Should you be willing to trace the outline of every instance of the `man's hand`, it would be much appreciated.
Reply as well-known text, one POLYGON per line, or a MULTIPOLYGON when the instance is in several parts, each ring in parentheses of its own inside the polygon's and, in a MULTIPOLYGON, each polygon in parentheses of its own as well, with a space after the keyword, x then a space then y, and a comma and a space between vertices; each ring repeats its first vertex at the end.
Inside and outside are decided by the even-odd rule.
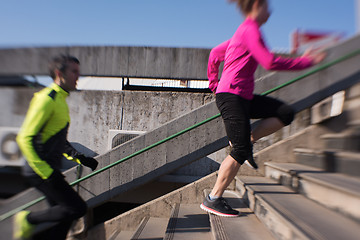
POLYGON ((97 167, 98 165, 98 160, 97 162, 94 158, 90 157, 87 157, 83 155, 76 155, 75 157, 79 159, 82 165, 83 165, 92 169, 93 172, 97 167))

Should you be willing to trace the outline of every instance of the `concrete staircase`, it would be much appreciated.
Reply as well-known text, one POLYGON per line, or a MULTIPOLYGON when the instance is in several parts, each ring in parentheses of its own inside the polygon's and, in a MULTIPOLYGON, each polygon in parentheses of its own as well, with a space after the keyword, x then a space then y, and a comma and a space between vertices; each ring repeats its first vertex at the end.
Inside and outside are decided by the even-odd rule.
MULTIPOLYGON (((241 212, 241 216, 237 218, 224 218, 203 212, 199 207, 199 203, 185 204, 175 204, 169 218, 145 217, 134 231, 115 231, 108 239, 114 240, 121 239, 221 239, 245 239, 249 240, 256 239, 334 239, 359 239, 360 229, 359 209, 360 203, 359 189, 360 185, 360 179, 337 173, 329 173, 319 169, 296 163, 266 163, 266 177, 237 177, 235 181, 235 187, 225 192, 224 196, 233 207, 241 212)), ((90 231, 91 236, 85 239, 98 239, 95 228, 94 234, 90 231)))
MULTIPOLYGON (((108 239, 201 239, 245 239, 249 240, 256 239, 325 239, 329 240, 342 239, 352 240, 359 239, 360 233, 360 172, 358 167, 358 175, 355 176, 337 172, 330 172, 307 165, 296 163, 284 163, 266 162, 265 177, 249 176, 238 176, 229 190, 225 192, 224 196, 233 207, 241 212, 241 216, 237 218, 224 218, 203 212, 199 207, 199 202, 180 204, 174 204, 171 215, 167 218, 145 217, 135 231, 128 231, 116 232, 108 239)), ((302 162, 302 156, 297 156, 297 161, 302 162)), ((208 194, 210 190, 204 189, 204 195, 208 194)))
POLYGON ((249 204, 259 218, 272 232, 279 239, 359 239, 360 229, 360 157, 357 144, 360 140, 359 133, 359 121, 350 123, 348 128, 340 133, 332 134, 326 134, 320 137, 320 141, 324 141, 324 149, 294 149, 296 163, 266 163, 266 177, 259 178, 245 177, 240 178, 239 189, 248 200, 249 204))
POLYGON ((241 199, 238 193, 234 191, 226 191, 224 195, 232 206, 243 214, 238 218, 223 218, 210 214, 206 213, 200 209, 199 204, 175 204, 170 217, 168 218, 145 217, 134 231, 115 231, 108 239, 112 240, 131 239, 161 239, 168 240, 197 239, 201 240, 216 239, 229 239, 252 240, 260 239, 269 240, 274 239, 269 231, 265 227, 256 217, 252 211, 245 204, 241 199))
MULTIPOLYGON (((221 118, 216 118, 205 124, 167 142, 159 145, 99 174, 88 179, 75 186, 79 193, 87 202, 90 208, 97 206, 146 183, 150 182, 179 168, 227 146, 228 141, 225 135, 221 118)), ((123 240, 133 231, 145 217, 149 217, 145 222, 160 226, 161 224, 152 221, 165 222, 156 218, 169 218, 176 203, 181 203, 179 209, 183 209, 182 204, 189 204, 181 213, 181 218, 189 220, 188 207, 194 209, 192 204, 199 205, 203 199, 203 191, 212 187, 216 176, 216 172, 183 188, 134 209, 91 229, 87 234, 85 230, 80 234, 87 235, 84 239, 117 239, 124 234, 123 240)), ((359 81, 360 73, 357 67, 360 56, 356 56, 322 71, 314 76, 303 79, 301 86, 294 84, 275 92, 272 96, 277 96, 293 105, 298 112, 310 107, 319 101, 340 90, 346 89, 359 81), (322 76, 326 76, 326 81, 321 81, 322 76)), ((180 117, 162 126, 136 138, 98 157, 100 168, 107 166, 175 133, 217 114, 218 110, 213 102, 180 117)), ((241 202, 249 204, 250 209, 244 207, 243 212, 250 213, 238 219, 251 218, 249 223, 243 225, 255 225, 251 210, 256 214, 260 210, 255 203, 272 189, 262 189, 253 190, 252 187, 266 185, 266 181, 270 181, 270 187, 275 183, 268 178, 259 177, 253 185, 254 179, 248 179, 238 178, 231 190, 240 195, 241 202), (263 195, 258 195, 259 190, 263 195)), ((20 194, 0 205, 0 213, 3 214, 35 199, 42 195, 32 189, 20 194)), ((334 59, 353 51, 359 47, 360 37, 356 37, 343 45, 336 47, 330 51, 329 58, 334 59)), ((83 173, 74 167, 66 173, 67 180, 71 182, 90 173, 89 169, 83 169, 83 173)), ((298 73, 291 74, 275 74, 270 76, 278 81, 271 81, 275 86, 300 74, 298 73)), ((272 194, 274 198, 278 196, 294 196, 300 194, 287 186, 278 185, 280 194, 272 194)), ((5 237, 11 235, 11 218, 8 218, 0 223, 0 229, 5 237)), ((182 234, 198 233, 199 229, 190 229, 184 230, 184 226, 175 227, 175 235, 182 234)), ((259 82, 257 91, 262 92, 269 89, 268 85, 263 82, 259 82), (259 90, 259 86, 263 88, 259 90)), ((36 210, 46 208, 46 203, 43 201, 29 209, 36 210)), ((217 231, 212 235, 220 237, 224 235, 216 230, 216 226, 211 226, 211 231, 217 231)), ((254 175, 264 175, 263 161, 260 157, 261 170, 254 175)), ((139 236, 148 232, 145 224, 139 236)), ((243 230, 230 236, 240 236, 245 234, 243 230)), ((161 238, 160 230, 155 232, 156 236, 151 238, 161 238)), ((290 160, 278 154, 277 158, 286 161, 290 160)), ((218 222, 211 215, 210 222, 218 222)), ((204 221, 202 216, 198 221, 204 221)), ((236 230, 242 229, 237 225, 236 230)), ((238 205, 241 209, 245 205, 238 205)), ((205 227, 200 230, 206 232, 205 227)), ((222 232, 230 234, 228 230, 222 232)), ((351 162, 357 162, 352 158, 351 162)), ((285 145, 276 144, 280 147, 285 145)), ((82 228, 90 227, 86 225, 82 228)))
POLYGON ((202 211, 199 206, 212 187, 216 178, 216 172, 210 175, 171 193, 154 200, 127 213, 121 215, 89 230, 86 239, 214 239, 277 239, 281 240, 304 239, 359 239, 360 233, 360 168, 358 164, 360 160, 358 143, 360 142, 360 122, 349 118, 351 114, 355 116, 360 112, 359 108, 345 110, 339 117, 323 119, 322 123, 310 126, 299 135, 282 141, 254 155, 261 161, 265 159, 263 176, 248 176, 238 175, 225 193, 224 196, 233 207, 243 213, 237 218, 222 218, 202 211), (278 162, 279 156, 272 156, 268 152, 280 152, 279 148, 293 149, 293 158, 291 154, 281 157, 289 161, 278 162), (342 130, 330 131, 321 131, 340 125, 342 130), (317 138, 316 143, 305 143, 309 139, 317 138))

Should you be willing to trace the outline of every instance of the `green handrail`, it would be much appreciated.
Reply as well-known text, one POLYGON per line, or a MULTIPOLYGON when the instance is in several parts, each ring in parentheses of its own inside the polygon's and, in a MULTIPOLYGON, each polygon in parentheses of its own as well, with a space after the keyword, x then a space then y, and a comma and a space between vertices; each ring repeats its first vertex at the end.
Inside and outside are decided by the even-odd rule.
MULTIPOLYGON (((157 146, 177 137, 204 124, 209 122, 221 116, 220 113, 211 117, 196 124, 185 129, 166 138, 146 147, 111 164, 93 172, 69 184, 72 186, 81 182, 91 177, 107 170, 129 159, 147 151, 157 146)), ((262 95, 267 95, 296 82, 311 75, 330 67, 355 56, 360 54, 360 49, 337 59, 328 63, 322 65, 312 70, 289 81, 260 94, 262 95)), ((43 196, 10 211, 0 216, 0 222, 14 215, 18 212, 36 204, 37 203, 45 199, 45 197, 43 196)))

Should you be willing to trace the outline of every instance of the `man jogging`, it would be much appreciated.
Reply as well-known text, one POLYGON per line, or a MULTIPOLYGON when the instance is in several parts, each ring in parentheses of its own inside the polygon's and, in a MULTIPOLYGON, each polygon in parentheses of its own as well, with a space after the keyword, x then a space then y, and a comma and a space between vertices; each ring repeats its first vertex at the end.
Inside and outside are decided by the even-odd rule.
POLYGON ((76 90, 76 84, 79 77, 80 64, 79 60, 74 57, 66 55, 60 55, 52 60, 49 66, 50 74, 54 82, 48 87, 34 94, 23 124, 17 138, 17 142, 24 156, 27 160, 23 169, 23 174, 31 186, 33 186, 44 194, 50 206, 48 209, 36 212, 22 211, 16 214, 14 225, 14 239, 27 239, 31 237, 36 226, 42 223, 56 223, 56 226, 52 228, 49 232, 51 236, 47 236, 48 239, 65 239, 73 221, 85 215, 87 210, 87 205, 81 198, 65 180, 61 172, 61 160, 63 156, 80 164, 82 164, 95 170, 98 164, 96 160, 90 157, 86 157, 75 150, 66 139, 70 121, 69 110, 66 99, 70 91, 76 90))

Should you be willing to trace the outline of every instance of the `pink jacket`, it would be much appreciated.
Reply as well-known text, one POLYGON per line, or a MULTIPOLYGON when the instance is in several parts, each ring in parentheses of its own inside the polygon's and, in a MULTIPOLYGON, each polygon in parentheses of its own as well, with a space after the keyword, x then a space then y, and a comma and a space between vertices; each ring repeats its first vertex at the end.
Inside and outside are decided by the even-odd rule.
POLYGON ((248 17, 239 27, 231 39, 213 48, 210 53, 208 65, 208 70, 209 88, 217 93, 221 93, 224 92, 236 94, 246 99, 253 99, 254 81, 254 74, 259 64, 267 70, 299 70, 307 68, 313 65, 310 59, 306 57, 291 58, 287 58, 276 56, 268 50, 264 42, 258 25, 256 21, 248 17), (219 66, 222 61, 225 61, 221 79, 218 80, 219 66))

